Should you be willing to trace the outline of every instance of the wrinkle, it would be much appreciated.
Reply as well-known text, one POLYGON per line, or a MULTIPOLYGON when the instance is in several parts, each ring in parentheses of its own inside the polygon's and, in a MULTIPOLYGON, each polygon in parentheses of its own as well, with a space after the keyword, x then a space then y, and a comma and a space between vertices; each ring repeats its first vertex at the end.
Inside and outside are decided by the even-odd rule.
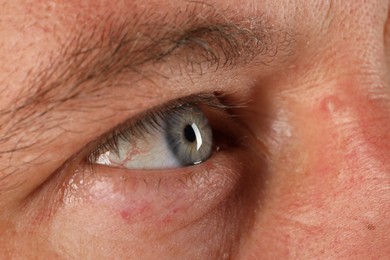
MULTIPOLYGON (((261 19, 253 20, 219 22, 212 13, 200 18, 190 10, 188 21, 180 27, 173 26, 165 20, 157 22, 168 28, 164 30, 159 27, 150 32, 154 26, 150 24, 139 25, 135 23, 126 22, 118 25, 116 21, 108 26, 108 30, 101 32, 100 26, 96 26, 91 33, 82 32, 74 37, 62 47, 58 54, 54 57, 46 68, 40 68, 38 72, 30 72, 30 78, 25 80, 31 84, 27 92, 23 91, 9 110, 1 111, 2 119, 9 122, 1 127, 2 136, 1 141, 5 142, 9 138, 22 130, 33 122, 39 122, 70 101, 90 95, 94 95, 104 88, 112 86, 109 82, 120 74, 125 73, 146 78, 143 67, 145 63, 167 62, 171 56, 181 59, 186 52, 184 61, 192 63, 191 68, 207 63, 216 69, 231 68, 247 63, 259 55, 264 56, 270 55, 272 60, 278 51, 288 49, 290 37, 273 29, 266 28, 261 19), (214 17, 208 22, 206 16, 214 17)), ((65 118, 60 118, 56 120, 60 122, 65 118)))

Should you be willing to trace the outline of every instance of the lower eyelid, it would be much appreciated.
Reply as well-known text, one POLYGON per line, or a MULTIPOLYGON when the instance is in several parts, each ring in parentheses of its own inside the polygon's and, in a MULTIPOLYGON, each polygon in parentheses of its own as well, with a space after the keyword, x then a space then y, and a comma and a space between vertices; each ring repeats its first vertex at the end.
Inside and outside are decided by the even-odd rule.
POLYGON ((132 222, 149 217, 158 218, 157 222, 163 221, 166 216, 179 211, 183 213, 196 208, 191 214, 173 214, 176 221, 190 221, 189 216, 194 219, 198 218, 217 205, 233 192, 237 185, 241 165, 224 153, 217 153, 213 159, 199 165, 184 168, 167 170, 130 170, 108 167, 99 165, 81 168, 69 180, 65 187, 63 202, 63 207, 72 207, 76 204, 93 204, 108 208, 115 214, 132 222))

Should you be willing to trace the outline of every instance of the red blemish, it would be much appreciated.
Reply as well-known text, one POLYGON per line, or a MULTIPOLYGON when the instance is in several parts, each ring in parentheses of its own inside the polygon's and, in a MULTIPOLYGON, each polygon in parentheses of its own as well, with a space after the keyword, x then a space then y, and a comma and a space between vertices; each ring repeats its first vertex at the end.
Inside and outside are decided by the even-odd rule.
POLYGON ((149 207, 149 205, 147 203, 143 205, 138 207, 127 207, 121 210, 119 213, 122 218, 122 219, 127 220, 134 217, 145 217, 145 214, 147 214, 147 210, 149 207))
POLYGON ((122 210, 120 213, 121 217, 124 219, 128 219, 130 215, 128 211, 126 210, 122 210))

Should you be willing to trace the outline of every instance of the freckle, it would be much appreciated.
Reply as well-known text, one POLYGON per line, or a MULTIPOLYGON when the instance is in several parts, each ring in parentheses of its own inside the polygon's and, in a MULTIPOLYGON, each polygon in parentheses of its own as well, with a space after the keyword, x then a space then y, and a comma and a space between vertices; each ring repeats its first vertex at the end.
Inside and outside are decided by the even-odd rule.
POLYGON ((367 225, 367 229, 371 230, 375 230, 376 229, 375 225, 370 223, 370 224, 367 225))

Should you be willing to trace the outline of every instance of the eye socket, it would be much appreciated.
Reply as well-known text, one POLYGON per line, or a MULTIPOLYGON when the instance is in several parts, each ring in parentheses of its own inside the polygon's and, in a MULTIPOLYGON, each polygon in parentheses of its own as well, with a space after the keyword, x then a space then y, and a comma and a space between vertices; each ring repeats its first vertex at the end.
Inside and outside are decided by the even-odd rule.
POLYGON ((124 126, 115 131, 103 143, 98 145, 97 149, 93 152, 89 158, 90 163, 130 169, 154 169, 175 168, 198 164, 205 161, 211 156, 213 144, 213 134, 207 118, 201 109, 195 104, 183 104, 155 113, 151 113, 144 118, 140 119, 136 124, 124 126))

